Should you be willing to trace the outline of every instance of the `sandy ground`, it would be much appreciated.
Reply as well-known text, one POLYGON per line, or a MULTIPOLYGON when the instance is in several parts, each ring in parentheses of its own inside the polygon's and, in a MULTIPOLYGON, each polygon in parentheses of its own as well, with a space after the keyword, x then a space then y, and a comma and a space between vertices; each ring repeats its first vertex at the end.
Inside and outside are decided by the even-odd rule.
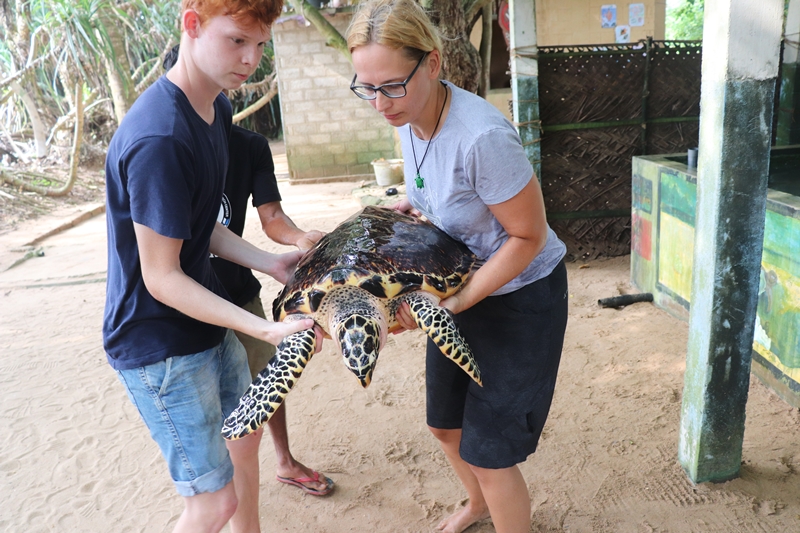
MULTIPOLYGON (((800 415, 754 378, 751 384, 741 477, 728 483, 692 485, 677 462, 676 453, 688 325, 644 302, 619 310, 599 308, 597 299, 630 291, 628 257, 570 265, 570 319, 555 401, 538 452, 521 465, 533 503, 533 532, 800 532, 800 415)), ((105 217, 101 214, 37 243, 44 253, 4 270, 24 256, 23 245, 93 209, 96 205, 69 206, 0 235, 0 452, 0 532, 170 531, 182 509, 159 453, 104 357, 100 333, 105 287, 105 217)), ((264 532, 427 532, 464 500, 464 493, 424 422, 423 337, 416 331, 392 337, 382 354, 371 386, 363 391, 329 344, 313 359, 287 402, 292 448, 298 459, 336 479, 337 490, 327 498, 316 498, 274 481, 274 453, 267 438, 262 446, 261 517, 264 532)), ((291 186, 282 183, 285 209, 301 227, 329 230, 360 207, 349 183, 291 186)), ((257 244, 277 251, 261 234, 252 216, 245 235, 257 244)), ((263 298, 268 304, 279 289, 277 284, 264 278, 263 298)), ((470 527, 469 533, 494 532, 489 519, 470 527)))

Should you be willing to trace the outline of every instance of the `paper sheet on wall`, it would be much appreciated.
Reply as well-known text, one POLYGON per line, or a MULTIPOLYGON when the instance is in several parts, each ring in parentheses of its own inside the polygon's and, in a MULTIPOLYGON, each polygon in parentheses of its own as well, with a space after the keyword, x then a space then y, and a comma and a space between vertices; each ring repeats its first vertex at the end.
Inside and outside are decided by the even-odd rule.
POLYGON ((615 26, 615 43, 630 43, 630 26, 627 25, 615 26))
POLYGON ((617 17, 616 8, 616 4, 610 5, 601 5, 601 28, 612 28, 616 26, 617 17))
POLYGON ((636 26, 643 26, 645 17, 645 5, 642 3, 636 3, 634 4, 629 4, 629 26, 633 27, 636 26))

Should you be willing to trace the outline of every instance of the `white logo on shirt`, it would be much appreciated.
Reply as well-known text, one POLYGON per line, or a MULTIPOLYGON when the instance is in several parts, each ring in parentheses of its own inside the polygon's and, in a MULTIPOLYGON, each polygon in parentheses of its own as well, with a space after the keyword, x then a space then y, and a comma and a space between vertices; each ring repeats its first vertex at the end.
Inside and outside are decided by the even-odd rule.
POLYGON ((231 220, 231 205, 229 200, 227 196, 223 193, 220 209, 218 216, 217 221, 226 227, 229 227, 231 220))

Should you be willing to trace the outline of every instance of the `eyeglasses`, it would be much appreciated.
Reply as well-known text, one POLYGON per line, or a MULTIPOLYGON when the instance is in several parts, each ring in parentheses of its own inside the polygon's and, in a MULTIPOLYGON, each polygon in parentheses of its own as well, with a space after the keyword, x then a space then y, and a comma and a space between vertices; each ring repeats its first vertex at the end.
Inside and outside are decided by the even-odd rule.
POLYGON ((378 86, 360 85, 355 85, 357 73, 353 78, 350 88, 359 98, 366 100, 373 100, 377 98, 377 92, 379 91, 388 98, 401 98, 407 95, 406 86, 414 75, 425 58, 429 54, 426 52, 420 59, 408 77, 402 82, 389 83, 378 86))

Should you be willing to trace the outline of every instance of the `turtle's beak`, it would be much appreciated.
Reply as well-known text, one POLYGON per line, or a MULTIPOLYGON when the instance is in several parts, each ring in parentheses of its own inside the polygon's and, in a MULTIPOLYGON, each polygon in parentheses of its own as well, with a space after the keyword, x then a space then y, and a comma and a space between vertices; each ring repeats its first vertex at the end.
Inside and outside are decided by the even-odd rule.
POLYGON ((349 317, 334 328, 334 337, 339 345, 345 364, 356 376, 365 389, 370 383, 377 359, 385 337, 386 325, 378 318, 356 314, 349 317))

